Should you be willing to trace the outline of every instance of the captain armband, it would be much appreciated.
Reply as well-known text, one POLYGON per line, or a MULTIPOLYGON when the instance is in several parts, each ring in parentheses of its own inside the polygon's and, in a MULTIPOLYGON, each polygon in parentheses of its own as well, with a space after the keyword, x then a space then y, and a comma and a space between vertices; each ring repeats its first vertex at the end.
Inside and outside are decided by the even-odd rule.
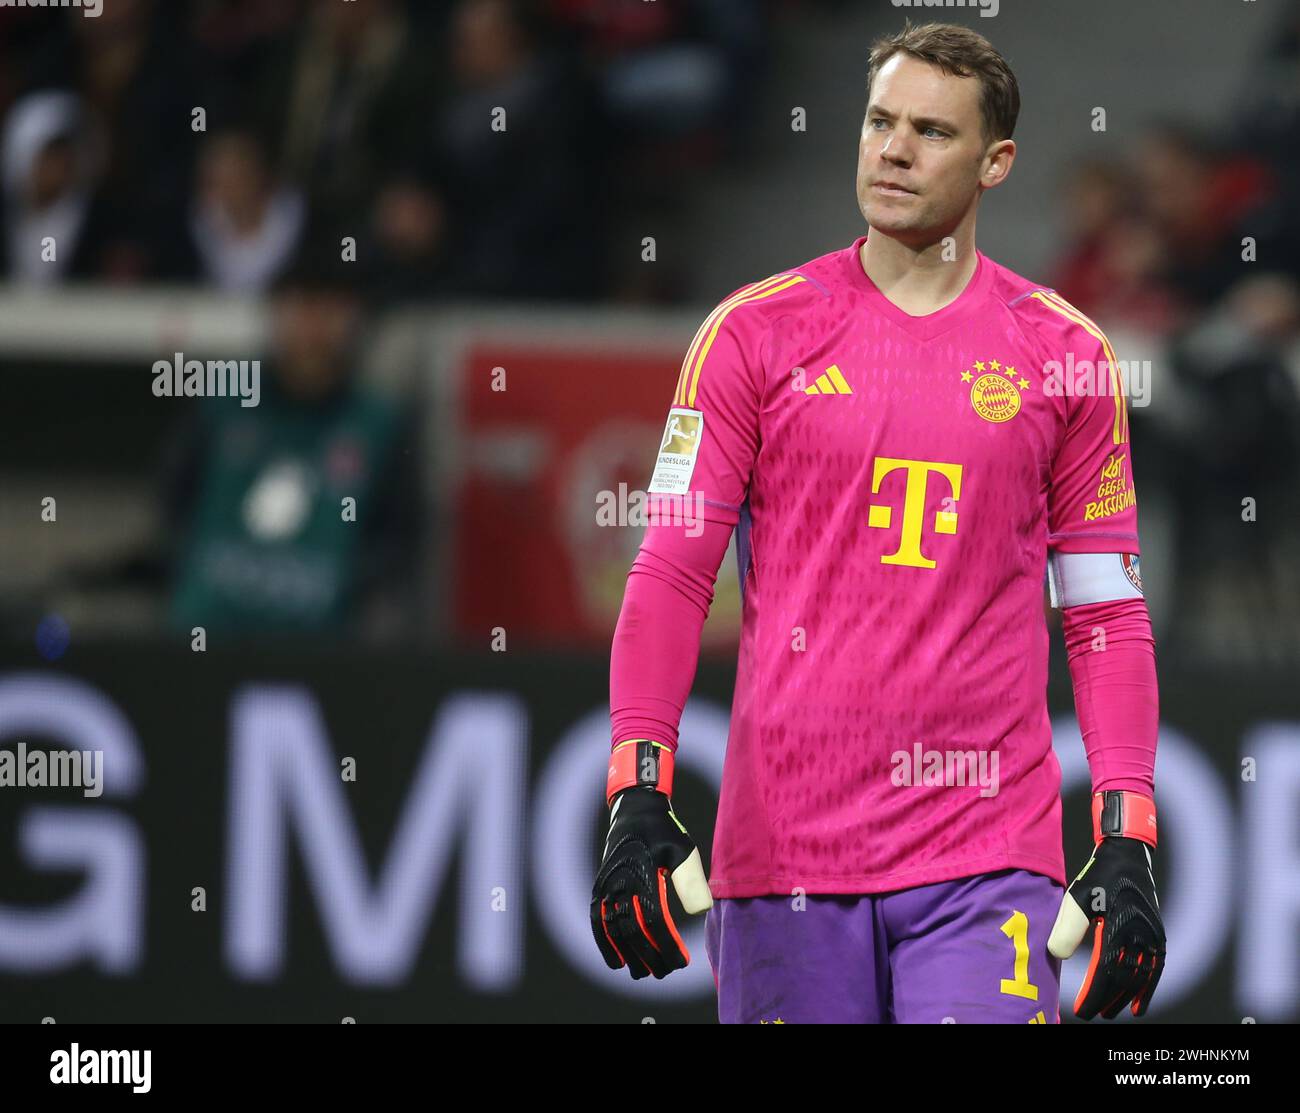
POLYGON ((1072 553, 1050 552, 1048 560, 1048 574, 1051 605, 1059 609, 1097 602, 1143 598, 1138 555, 1125 553, 1072 553))

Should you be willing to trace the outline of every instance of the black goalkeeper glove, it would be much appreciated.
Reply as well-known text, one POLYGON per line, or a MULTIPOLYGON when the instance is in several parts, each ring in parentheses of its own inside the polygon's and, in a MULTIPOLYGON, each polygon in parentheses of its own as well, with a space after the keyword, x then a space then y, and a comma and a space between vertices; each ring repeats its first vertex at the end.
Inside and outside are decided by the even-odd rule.
POLYGON ((616 747, 610 766, 611 821, 601 864, 593 889, 590 913, 593 936, 607 965, 614 970, 627 965, 634 980, 652 974, 658 979, 689 964, 690 955, 671 917, 666 886, 669 876, 687 914, 705 912, 712 902, 698 849, 671 809, 671 751, 656 743, 637 740, 616 747))
POLYGON ((1092 856, 1067 890, 1048 943, 1049 951, 1059 959, 1071 957, 1093 924, 1093 949, 1089 967, 1074 1004, 1074 1014, 1087 1021, 1099 1013, 1111 1020, 1130 1002, 1133 1016, 1144 1015, 1163 971, 1166 954, 1166 939, 1151 870, 1151 848, 1155 846, 1155 808, 1151 799, 1129 792, 1108 791, 1094 796, 1094 836, 1097 840, 1092 856))

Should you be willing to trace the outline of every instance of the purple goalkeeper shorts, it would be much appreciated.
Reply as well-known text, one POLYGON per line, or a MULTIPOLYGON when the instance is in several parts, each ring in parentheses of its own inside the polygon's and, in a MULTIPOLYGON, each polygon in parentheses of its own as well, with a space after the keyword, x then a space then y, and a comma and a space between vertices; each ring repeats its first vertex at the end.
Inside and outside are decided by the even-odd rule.
POLYGON ((715 900, 706 918, 706 949, 717 989, 721 1023, 1059 1023, 1060 961, 1048 954, 1047 941, 1065 890, 1050 878, 1023 870, 1007 870, 881 894, 842 896, 772 896, 715 900))

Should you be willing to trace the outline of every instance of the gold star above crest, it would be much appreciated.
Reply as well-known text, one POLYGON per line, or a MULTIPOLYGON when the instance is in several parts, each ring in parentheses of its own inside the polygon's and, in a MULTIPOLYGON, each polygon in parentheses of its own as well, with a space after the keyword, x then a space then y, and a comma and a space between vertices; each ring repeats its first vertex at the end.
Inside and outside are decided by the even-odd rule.
POLYGON ((963 370, 961 374, 961 378, 962 382, 969 382, 973 379, 972 373, 968 370, 963 370))
POLYGON ((974 364, 975 369, 980 372, 983 372, 985 369, 985 364, 981 361, 976 361, 974 364))
POLYGON ((1000 363, 996 360, 992 360, 990 363, 990 367, 995 371, 1000 369, 1000 363))
POLYGON ((1016 373, 1013 366, 1008 365, 1004 369, 1005 372, 1009 377, 1014 378, 1016 373))
POLYGON ((1030 386, 1030 382, 1026 379, 1022 378, 1018 384, 1021 389, 1025 389, 1030 386))

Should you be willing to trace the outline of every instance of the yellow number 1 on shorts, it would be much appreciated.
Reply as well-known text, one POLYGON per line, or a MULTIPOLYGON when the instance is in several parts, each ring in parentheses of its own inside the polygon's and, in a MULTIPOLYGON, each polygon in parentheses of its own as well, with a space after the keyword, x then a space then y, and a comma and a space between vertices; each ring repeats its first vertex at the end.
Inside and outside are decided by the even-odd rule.
POLYGON ((1038 1000, 1038 987, 1028 981, 1029 952, 1028 939, 1028 918, 1023 912, 1017 911, 1001 926, 1002 933, 1012 940, 1015 948, 1014 979, 1000 979, 1001 993, 1024 998, 1033 1001, 1038 1000))

